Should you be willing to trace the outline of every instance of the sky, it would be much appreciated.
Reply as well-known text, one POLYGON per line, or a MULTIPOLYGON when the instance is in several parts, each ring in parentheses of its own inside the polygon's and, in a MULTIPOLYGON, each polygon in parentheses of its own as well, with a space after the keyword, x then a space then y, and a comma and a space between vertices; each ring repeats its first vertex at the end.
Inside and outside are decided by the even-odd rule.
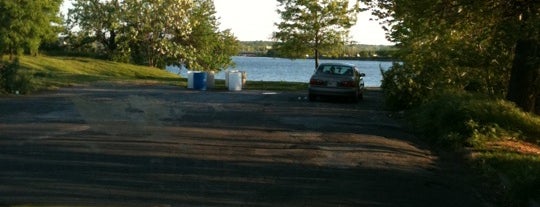
MULTIPOLYGON (((278 29, 273 25, 279 21, 279 16, 276 11, 278 2, 275 0, 214 0, 216 15, 219 19, 220 25, 220 30, 231 29, 232 33, 241 41, 253 41, 262 40, 264 41, 271 40, 272 33, 278 29)), ((357 23, 351 30, 350 34, 353 40, 361 44, 380 45, 391 45, 393 44, 385 39, 385 34, 378 22, 369 20, 372 16, 368 12, 364 12, 359 15, 357 23)), ((66 11, 70 4, 69 0, 64 0, 62 12, 66 11)))
MULTIPOLYGON (((278 4, 276 0, 214 0, 216 15, 219 19, 221 30, 230 29, 237 38, 242 41, 270 40, 273 32, 277 30, 274 24, 278 22, 280 18, 276 11, 278 4)), ((351 29, 350 34, 353 40, 361 44, 382 45, 391 45, 392 43, 386 40, 384 31, 381 27, 378 22, 368 20, 373 16, 368 12, 363 12, 358 17, 357 24, 351 29)))

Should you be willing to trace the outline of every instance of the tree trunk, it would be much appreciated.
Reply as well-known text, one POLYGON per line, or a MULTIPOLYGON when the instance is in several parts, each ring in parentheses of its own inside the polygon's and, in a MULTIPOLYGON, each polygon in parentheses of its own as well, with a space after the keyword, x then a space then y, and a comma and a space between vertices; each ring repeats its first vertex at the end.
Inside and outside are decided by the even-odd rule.
POLYGON ((528 40, 518 40, 516 44, 515 53, 508 89, 507 99, 515 103, 518 107, 527 112, 534 112, 538 113, 539 110, 534 108, 540 100, 537 100, 540 94, 540 64, 539 41, 530 39, 528 40))
POLYGON ((315 58, 314 56, 315 60, 315 70, 318 68, 319 64, 319 52, 316 48, 315 51, 315 58))
POLYGON ((540 95, 537 95, 536 102, 535 110, 535 114, 540 115, 540 95))
POLYGON ((7 49, 9 50, 9 61, 12 61, 14 56, 14 50, 11 48, 7 49))

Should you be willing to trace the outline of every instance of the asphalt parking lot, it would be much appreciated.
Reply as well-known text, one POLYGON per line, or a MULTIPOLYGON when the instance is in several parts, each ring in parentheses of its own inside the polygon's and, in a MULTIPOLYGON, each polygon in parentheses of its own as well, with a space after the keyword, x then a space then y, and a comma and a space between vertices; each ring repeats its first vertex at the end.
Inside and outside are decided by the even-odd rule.
POLYGON ((453 164, 441 159, 424 144, 405 130, 382 109, 382 92, 373 88, 367 91, 363 102, 353 103, 328 100, 309 102, 306 97, 307 92, 240 91, 196 91, 170 86, 112 85, 98 85, 67 88, 36 95, 0 97, 0 206, 23 205, 100 206, 483 206, 474 189, 470 187, 462 169, 453 164))

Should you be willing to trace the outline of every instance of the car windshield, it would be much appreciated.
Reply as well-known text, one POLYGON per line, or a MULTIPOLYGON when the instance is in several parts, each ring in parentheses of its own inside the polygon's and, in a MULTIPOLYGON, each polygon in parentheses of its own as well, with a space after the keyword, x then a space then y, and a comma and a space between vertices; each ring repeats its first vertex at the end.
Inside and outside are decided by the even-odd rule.
POLYGON ((319 68, 317 72, 319 74, 340 75, 347 75, 352 76, 353 74, 353 68, 349 66, 331 65, 326 65, 319 67, 319 68))

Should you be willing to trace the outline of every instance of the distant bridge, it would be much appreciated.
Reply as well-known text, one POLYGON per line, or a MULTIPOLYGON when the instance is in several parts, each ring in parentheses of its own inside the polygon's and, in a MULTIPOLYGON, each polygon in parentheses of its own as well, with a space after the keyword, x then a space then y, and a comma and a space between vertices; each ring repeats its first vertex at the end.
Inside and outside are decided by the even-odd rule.
POLYGON ((238 56, 244 56, 253 57, 262 55, 262 53, 250 52, 242 52, 238 53, 238 56))

